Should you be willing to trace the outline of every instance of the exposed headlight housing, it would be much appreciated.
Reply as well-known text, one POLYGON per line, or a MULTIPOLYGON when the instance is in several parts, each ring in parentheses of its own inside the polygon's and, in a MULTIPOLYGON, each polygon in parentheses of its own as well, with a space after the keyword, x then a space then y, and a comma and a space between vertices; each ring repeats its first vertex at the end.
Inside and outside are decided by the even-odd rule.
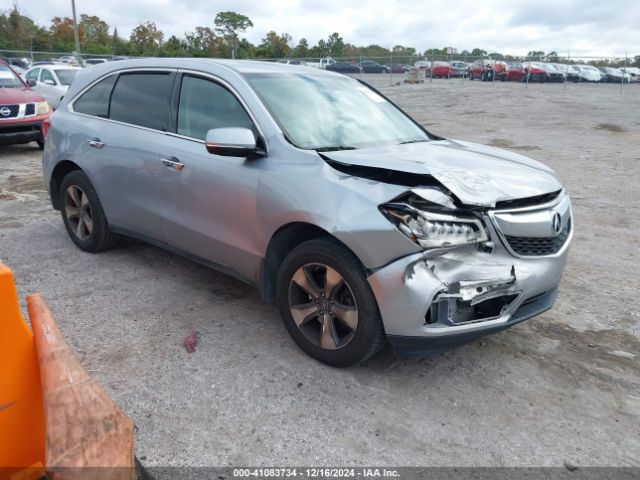
POLYGON ((472 216, 463 216, 446 213, 422 210, 404 203, 390 203, 379 206, 380 211, 404 234, 410 239, 425 249, 441 248, 480 243, 488 240, 488 235, 480 219, 472 216))
POLYGON ((50 109, 49 105, 47 101, 42 101, 44 102, 36 102, 35 105, 35 109, 36 115, 40 115, 48 113, 50 109))

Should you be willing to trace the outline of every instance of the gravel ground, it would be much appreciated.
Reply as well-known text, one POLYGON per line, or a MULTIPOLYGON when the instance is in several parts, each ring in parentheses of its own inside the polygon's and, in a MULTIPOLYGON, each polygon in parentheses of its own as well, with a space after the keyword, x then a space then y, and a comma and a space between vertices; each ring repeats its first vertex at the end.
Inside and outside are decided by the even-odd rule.
POLYGON ((640 85, 626 85, 622 96, 615 85, 533 85, 436 80, 431 84, 394 86, 385 75, 369 79, 435 134, 484 143, 527 154, 553 167, 565 181, 573 198, 576 232, 559 299, 551 311, 504 332, 435 357, 400 361, 386 351, 361 367, 338 370, 321 365, 300 352, 287 335, 275 308, 261 303, 257 291, 233 279, 153 247, 132 240, 123 247, 97 255, 80 252, 67 237, 58 214, 51 209, 41 178, 40 152, 35 145, 0 147, 0 259, 14 270, 21 299, 29 292, 41 292, 82 362, 137 425, 136 451, 146 465, 231 465, 560 466, 564 465, 640 466, 640 329, 639 325, 640 193, 640 85), (196 354, 186 354, 181 340, 195 328, 202 338, 196 354))

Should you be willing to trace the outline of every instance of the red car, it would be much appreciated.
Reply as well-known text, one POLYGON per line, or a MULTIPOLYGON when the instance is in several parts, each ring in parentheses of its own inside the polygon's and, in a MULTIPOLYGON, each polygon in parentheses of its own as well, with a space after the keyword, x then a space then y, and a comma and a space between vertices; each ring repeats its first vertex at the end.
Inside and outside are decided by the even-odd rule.
POLYGON ((545 82, 547 74, 544 69, 543 69, 534 63, 525 63, 523 64, 512 64, 509 68, 508 77, 510 81, 526 81, 527 73, 529 73, 529 82, 545 82))
POLYGON ((508 80, 508 73, 509 69, 507 64, 502 61, 489 60, 485 59, 481 59, 475 61, 469 68, 469 80, 479 79, 483 81, 488 81, 497 80, 504 81, 508 80))
POLYGON ((49 118, 51 110, 48 104, 42 96, 32 90, 14 71, 7 63, 0 61, 0 145, 27 143, 33 141, 37 142, 40 148, 44 147, 43 122, 49 118))
POLYGON ((453 70, 451 66, 448 62, 438 61, 434 62, 432 67, 427 67, 425 71, 425 77, 442 78, 450 78, 453 74, 453 70))

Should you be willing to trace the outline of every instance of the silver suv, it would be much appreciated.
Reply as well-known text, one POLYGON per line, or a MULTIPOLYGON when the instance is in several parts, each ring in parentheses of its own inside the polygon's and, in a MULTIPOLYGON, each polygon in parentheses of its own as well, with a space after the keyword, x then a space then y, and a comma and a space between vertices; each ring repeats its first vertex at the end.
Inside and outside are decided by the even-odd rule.
POLYGON ((304 352, 329 365, 344 366, 364 361, 389 343, 398 355, 432 354, 506 328, 549 309, 554 302, 573 231, 570 198, 557 176, 546 166, 518 154, 430 134, 374 88, 347 76, 305 67, 258 62, 197 59, 146 59, 99 64, 80 73, 50 121, 43 158, 44 174, 54 208, 59 210, 71 240, 84 251, 97 252, 113 246, 119 235, 141 239, 220 270, 258 287, 265 302, 277 302, 289 334, 304 352))

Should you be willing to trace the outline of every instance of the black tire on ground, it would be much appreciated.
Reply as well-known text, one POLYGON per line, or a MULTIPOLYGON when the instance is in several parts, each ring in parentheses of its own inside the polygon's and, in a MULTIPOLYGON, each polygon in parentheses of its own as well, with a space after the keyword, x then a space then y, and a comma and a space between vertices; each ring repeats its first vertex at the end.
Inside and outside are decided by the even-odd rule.
POLYGON ((82 250, 93 253, 96 253, 110 248, 116 244, 118 237, 109 228, 107 220, 96 192, 88 177, 81 170, 74 170, 65 176, 62 181, 60 188, 60 203, 63 222, 68 233, 72 241, 82 250), (76 229, 72 226, 71 221, 67 216, 67 195, 71 195, 68 191, 70 187, 74 187, 80 190, 86 197, 88 204, 89 215, 92 226, 90 233, 84 238, 80 238, 76 229))
POLYGON ((375 298, 367 281, 365 272, 361 263, 348 249, 331 237, 322 237, 304 243, 292 250, 283 262, 278 273, 277 288, 277 303, 287 331, 299 347, 310 356, 323 363, 337 367, 345 367, 363 362, 377 353, 387 344, 381 317, 375 298), (351 339, 343 346, 332 350, 324 348, 308 339, 297 326, 290 309, 290 286, 295 273, 304 266, 311 264, 323 264, 335 270, 343 279, 352 293, 357 310, 357 326, 351 339))
POLYGON ((44 141, 37 141, 37 144, 40 150, 43 150, 44 148, 44 141))

